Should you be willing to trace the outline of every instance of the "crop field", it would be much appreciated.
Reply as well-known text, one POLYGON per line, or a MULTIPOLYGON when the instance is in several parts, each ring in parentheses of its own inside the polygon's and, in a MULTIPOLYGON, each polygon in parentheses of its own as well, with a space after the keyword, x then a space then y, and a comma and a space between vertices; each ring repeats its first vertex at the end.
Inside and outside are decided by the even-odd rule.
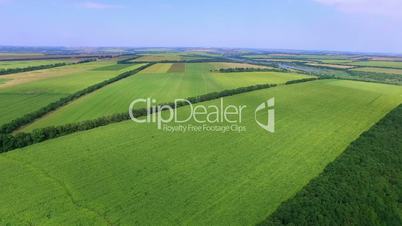
POLYGON ((57 77, 62 77, 68 75, 87 71, 92 70, 98 67, 108 66, 116 64, 115 62, 105 61, 100 62, 94 62, 82 64, 72 65, 48 69, 31 71, 29 72, 18 73, 5 75, 2 75, 1 78, 7 79, 7 82, 1 85, 0 86, 0 91, 4 90, 4 89, 22 85, 28 83, 35 82, 41 80, 53 79, 57 77))
POLYGON ((169 71, 173 64, 167 63, 158 63, 160 64, 155 64, 147 68, 140 73, 167 73, 169 71))
POLYGON ((185 72, 185 64, 183 63, 176 63, 172 65, 168 71, 170 73, 180 73, 185 72))
POLYGON ((347 63, 350 65, 360 66, 369 67, 378 67, 393 68, 402 69, 402 62, 383 61, 382 61, 356 61, 358 62, 347 63))
POLYGON ((0 53, 0 60, 20 59, 31 58, 39 58, 44 56, 44 54, 40 53, 2 53, 4 52, 0 53))
POLYGON ((119 71, 127 68, 132 66, 132 64, 112 64, 114 65, 109 65, 101 67, 98 67, 93 70, 97 71, 119 71))
POLYGON ((135 62, 152 62, 171 61, 192 60, 210 59, 208 58, 212 57, 215 57, 220 56, 215 54, 201 53, 195 52, 193 53, 171 53, 155 54, 143 55, 136 59, 132 61, 135 62))
POLYGON ((0 84, 4 84, 8 79, 2 78, 0 78, 0 84))
POLYGON ((290 59, 283 59, 267 58, 263 58, 259 59, 257 58, 255 59, 260 61, 275 62, 306 62, 306 60, 290 59))
MULTIPOLYGON (((118 71, 100 71, 92 70, 98 67, 115 64, 115 62, 96 62, 76 65, 54 69, 1 76, 8 79, 0 85, 0 109, 2 109, 2 113, 0 116, 0 125, 1 125, 47 105, 48 104, 68 95, 92 85, 118 75, 129 68, 118 71)), ((136 65, 133 67, 139 67, 136 65)))
POLYGON ((4 69, 19 68, 23 68, 35 66, 48 65, 52 64, 61 63, 75 62, 75 60, 33 60, 29 61, 0 61, 0 70, 4 69))
POLYGON ((366 67, 361 67, 353 69, 354 71, 367 72, 382 73, 387 74, 391 74, 402 75, 402 69, 384 68, 366 67))
POLYGON ((354 62, 351 60, 334 60, 327 59, 323 60, 319 60, 323 63, 328 64, 348 64, 354 62))
POLYGON ((210 63, 211 66, 213 70, 225 69, 234 68, 248 68, 265 69, 272 69, 272 67, 266 66, 256 65, 244 63, 234 63, 221 62, 217 63, 210 63))
POLYGON ((137 98, 154 98, 160 103, 164 103, 172 101, 177 98, 186 98, 223 90, 260 84, 280 84, 290 80, 295 80, 307 77, 304 75, 289 73, 269 72, 222 73, 216 73, 210 72, 211 68, 211 64, 207 63, 193 63, 189 64, 185 64, 185 73, 181 72, 176 73, 159 73, 162 67, 165 72, 167 64, 159 65, 154 65, 137 75, 127 78, 79 99, 49 114, 23 129, 23 131, 29 131, 36 128, 40 128, 53 125, 57 125, 97 118, 103 116, 107 116, 116 113, 122 113, 127 111, 130 103, 137 98), (149 70, 155 70, 157 73, 149 73, 149 70))
POLYGON ((182 57, 178 55, 144 55, 134 60, 134 62, 150 62, 167 61, 177 61, 182 60, 182 57))
POLYGON ((314 63, 309 63, 306 65, 321 67, 326 67, 338 69, 348 69, 353 68, 353 66, 347 65, 330 64, 326 64, 314 63))
POLYGON ((253 55, 246 55, 243 57, 255 59, 271 58, 275 58, 294 59, 317 59, 340 60, 344 60, 347 58, 343 56, 328 55, 312 54, 287 54, 279 53, 277 54, 273 54, 253 55))
POLYGON ((402 41, 401 22, 402 0, 324 0, 176 1, 80 0, 42 1, 0 0, 0 99, 0 226, 275 226, 402 226, 402 41))
MULTIPOLYGON (((321 80, 266 89, 224 98, 224 105, 240 105, 247 103, 241 124, 248 129, 240 135, 236 133, 204 132, 170 133, 157 129, 155 124, 139 124, 129 121, 63 137, 0 155, 0 180, 3 184, 0 188, 0 225, 29 225, 129 225, 133 224, 154 225, 251 225, 262 221, 284 201, 293 196, 340 154, 351 142, 391 110, 402 102, 402 90, 400 86, 340 80, 321 80), (270 134, 258 127, 254 120, 254 110, 258 105, 275 96, 276 122, 276 133, 270 134)), ((179 108, 179 114, 189 114, 190 107, 179 108)), ((220 100, 203 103, 209 106, 220 104, 220 100)), ((195 70, 190 66, 186 72, 195 70)))

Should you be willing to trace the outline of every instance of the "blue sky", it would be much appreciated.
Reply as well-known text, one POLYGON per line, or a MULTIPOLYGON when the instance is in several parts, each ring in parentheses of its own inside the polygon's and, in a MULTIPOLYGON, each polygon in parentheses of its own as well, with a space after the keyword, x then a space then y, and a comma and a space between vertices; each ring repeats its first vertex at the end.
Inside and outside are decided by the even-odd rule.
POLYGON ((214 0, 193 1, 189 0, 121 0, 117 1, 97 0, 90 1, 80 0, 0 0, 0 45, 67 46, 126 46, 139 47, 162 46, 171 47, 182 46, 193 47, 197 46, 208 47, 236 47, 288 49, 327 50, 402 53, 402 0, 214 0))

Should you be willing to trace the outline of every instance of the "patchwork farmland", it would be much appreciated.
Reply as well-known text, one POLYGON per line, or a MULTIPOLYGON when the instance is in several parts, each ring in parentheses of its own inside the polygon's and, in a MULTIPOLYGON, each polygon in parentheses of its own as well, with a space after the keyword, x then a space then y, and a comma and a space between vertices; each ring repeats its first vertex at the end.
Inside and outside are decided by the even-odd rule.
MULTIPOLYGON (((98 62, 94 63, 88 63, 45 70, 14 74, 2 76, 6 79, 0 86, 0 107, 2 111, 0 118, 0 124, 4 124, 8 121, 15 119, 47 105, 61 98, 92 85, 113 77, 125 70, 129 70, 127 67, 121 70, 97 70, 97 68, 101 68, 107 65, 115 64, 115 62, 98 62)), ((137 65, 132 67, 139 67, 137 65)))
POLYGON ((82 121, 110 115, 127 111, 129 103, 137 98, 154 98, 160 103, 165 103, 173 100, 177 98, 187 98, 218 91, 260 84, 280 84, 292 80, 296 80, 305 78, 310 76, 292 73, 272 72, 221 73, 211 72, 212 68, 220 67, 221 64, 209 63, 191 63, 189 64, 181 64, 178 69, 178 64, 156 64, 139 73, 135 76, 122 80, 71 103, 49 114, 23 129, 23 131, 29 131, 36 128, 41 128, 53 125, 58 125, 82 121), (172 72, 172 68, 176 71, 180 68, 179 72, 172 72))
MULTIPOLYGON (((203 50, 185 49, 141 49, 130 54, 95 55, 87 62, 5 75, 0 75, 0 126, 3 131, 0 135, 0 225, 253 225, 257 224, 282 225, 292 222, 296 225, 310 225, 303 220, 323 225, 343 218, 345 211, 320 206, 324 203, 333 202, 335 206, 342 202, 334 196, 319 195, 312 188, 327 186, 322 192, 336 190, 338 179, 325 180, 338 173, 349 156, 355 156, 354 149, 363 148, 369 150, 377 147, 377 154, 385 157, 375 161, 377 167, 391 158, 395 166, 389 173, 394 190, 402 189, 397 181, 401 158, 386 157, 388 152, 400 150, 398 110, 402 102, 402 87, 399 79, 400 61, 380 55, 377 61, 367 56, 345 54, 271 53, 214 49, 203 50), (166 121, 158 127, 157 121, 139 123, 134 120, 169 119, 173 112, 182 117, 192 116, 186 122, 166 121), (131 101, 148 98, 155 99, 151 107, 166 106, 165 111, 153 111, 145 101, 129 110, 131 101), (396 140, 384 149, 374 146, 386 131, 396 140), (170 111, 167 106, 177 99, 187 99, 195 102, 178 106, 170 111), (274 119, 274 131, 268 132, 264 125, 274 119), (330 210, 317 218, 312 211, 330 210), (311 206, 303 202, 303 197, 311 197, 311 206), (138 113, 131 121, 128 111, 138 113), (287 218, 294 215, 309 217, 287 218), (274 117, 269 118, 274 109, 274 117), (301 211, 298 203, 303 203, 301 211)), ((353 158, 354 168, 348 165, 347 175, 362 175, 354 178, 355 183, 341 182, 346 191, 358 189, 359 182, 371 184, 377 171, 366 169, 364 157, 353 158)), ((349 206, 351 212, 375 204, 391 208, 400 205, 400 197, 392 193, 384 202, 373 202, 362 200, 349 206)), ((74 60, 54 60, 31 59, 12 62, 0 61, 0 66, 41 65, 48 62, 62 62, 74 60)), ((368 190, 373 197, 382 196, 381 189, 368 190)))

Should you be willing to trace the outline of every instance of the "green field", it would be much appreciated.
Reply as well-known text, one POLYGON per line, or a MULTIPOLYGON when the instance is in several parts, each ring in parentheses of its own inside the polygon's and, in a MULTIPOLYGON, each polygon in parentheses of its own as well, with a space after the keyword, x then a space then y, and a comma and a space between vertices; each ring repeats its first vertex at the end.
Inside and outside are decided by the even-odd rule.
POLYGON ((275 84, 284 83, 287 81, 305 78, 305 75, 287 73, 271 72, 222 73, 210 73, 211 68, 215 68, 217 64, 211 63, 194 63, 185 65, 185 72, 171 73, 166 73, 172 65, 170 64, 157 64, 136 75, 118 82, 77 100, 67 105, 37 121, 23 129, 25 131, 52 125, 57 125, 97 118, 103 116, 119 113, 126 112, 130 103, 137 98, 155 98, 160 103, 170 102, 177 98, 185 98, 222 90, 248 86, 258 84, 265 84, 270 83, 275 84), (152 73, 161 71, 164 73, 152 73))
POLYGON ((93 70, 98 71, 119 71, 132 66, 132 64, 112 64, 114 65, 109 65, 101 67, 96 68, 93 70))
POLYGON ((254 59, 274 58, 287 59, 304 59, 306 60, 311 59, 315 59, 319 60, 323 59, 334 60, 345 60, 346 58, 345 56, 337 55, 332 55, 312 54, 287 54, 279 53, 277 54, 258 54, 246 55, 243 57, 254 59))
POLYGON ((135 62, 152 62, 171 61, 194 60, 197 60, 208 59, 212 57, 216 57, 220 56, 220 55, 196 52, 181 53, 177 52, 179 53, 166 53, 146 54, 142 55, 138 58, 132 61, 135 62))
POLYGON ((76 62, 73 60, 32 60, 28 61, 0 61, 0 70, 4 69, 21 68, 25 68, 35 66, 48 65, 52 64, 61 63, 76 62))
POLYGON ((348 63, 348 65, 362 66, 367 67, 380 67, 391 68, 395 68, 402 69, 402 62, 383 61, 358 61, 356 62, 348 63))
POLYGON ((323 63, 328 64, 343 64, 348 65, 346 64, 351 63, 354 61, 350 60, 333 60, 327 59, 325 60, 319 60, 323 63))
POLYGON ((173 54, 153 54, 140 56, 140 57, 132 61, 137 62, 150 62, 167 61, 179 61, 183 59, 181 55, 179 54, 171 53, 173 54))
POLYGON ((366 72, 380 73, 389 74, 402 75, 402 69, 384 68, 366 67, 358 67, 360 68, 351 69, 355 71, 366 72))
POLYGON ((2 78, 0 78, 0 84, 4 84, 8 79, 2 78))
MULTIPOLYGON (((329 162, 333 161, 351 142, 402 101, 402 88, 398 86, 339 80, 322 80, 278 87, 225 98, 225 104, 246 105, 241 125, 247 126, 247 131, 242 133, 194 132, 168 134, 156 129, 156 125, 139 124, 129 121, 67 136, 0 155, 0 180, 3 184, 0 188, 0 225, 131 225, 135 224, 148 225, 248 225, 260 222, 273 212, 282 202, 290 198, 313 178, 317 176, 329 162), (275 96, 276 132, 272 135, 258 127, 254 120, 254 109, 261 103, 275 96)), ((178 112, 187 113, 190 107, 183 107, 178 112)), ((220 104, 218 99, 204 104, 220 104)))
MULTIPOLYGON (((0 116, 0 125, 1 125, 47 105, 48 104, 68 95, 109 78, 116 76, 129 68, 119 71, 95 71, 94 68, 115 64, 115 62, 109 61, 103 62, 94 62, 41 71, 8 75, 3 77, 10 79, 0 84, 0 109, 2 109, 2 113, 0 116), (2 89, 2 85, 7 86, 2 89)), ((133 69, 138 66, 132 66, 133 69)))

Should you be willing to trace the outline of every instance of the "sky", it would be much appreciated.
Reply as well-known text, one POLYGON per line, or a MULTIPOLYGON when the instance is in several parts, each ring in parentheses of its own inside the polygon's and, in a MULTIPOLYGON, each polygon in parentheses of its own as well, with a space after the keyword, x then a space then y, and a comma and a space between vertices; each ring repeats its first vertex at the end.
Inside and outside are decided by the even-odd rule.
POLYGON ((101 46, 134 47, 215 47, 315 50, 367 52, 402 53, 402 0, 201 0, 112 0, 0 0, 0 45, 92 47, 101 46))

